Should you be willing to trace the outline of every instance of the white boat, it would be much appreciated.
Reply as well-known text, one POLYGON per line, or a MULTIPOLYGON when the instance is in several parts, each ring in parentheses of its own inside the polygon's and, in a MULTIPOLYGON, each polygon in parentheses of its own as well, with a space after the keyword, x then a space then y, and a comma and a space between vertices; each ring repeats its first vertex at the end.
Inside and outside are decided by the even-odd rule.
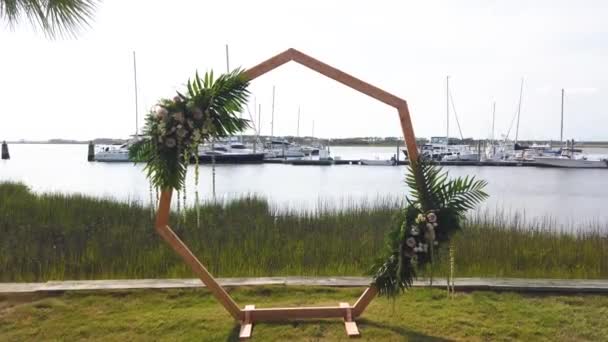
POLYGON ((138 100, 137 95, 138 91, 137 84, 136 59, 134 50, 133 55, 134 86, 135 100, 135 108, 136 124, 135 133, 130 140, 128 140, 126 144, 120 145, 119 147, 113 146, 103 146, 96 151, 95 150, 94 160, 100 162, 129 162, 129 146, 140 138, 138 126, 138 100))
MULTIPOLYGON (((256 153, 246 147, 243 143, 233 142, 231 143, 218 143, 202 145, 198 147, 198 162, 202 164, 212 163, 235 164, 258 163, 262 163, 265 156, 264 152, 256 153)), ((191 161, 195 162, 194 157, 191 161)))
POLYGON ((108 146, 102 147, 97 151, 95 153, 95 161, 102 162, 129 162, 129 153, 128 144, 123 144, 118 147, 112 146, 108 146))
POLYGON ((394 160, 390 160, 370 159, 360 159, 359 163, 362 165, 375 166, 392 166, 396 165, 396 161, 394 160))
POLYGON ((286 141, 273 140, 267 143, 265 152, 268 158, 301 158, 306 156, 306 154, 300 146, 290 143, 286 141))
POLYGON ((534 162, 540 166, 558 167, 565 168, 608 168, 608 160, 589 160, 585 157, 576 158, 572 158, 565 156, 559 156, 555 157, 541 157, 535 158, 534 162))
MULTIPOLYGON (((541 156, 533 159, 540 166, 544 166, 568 168, 608 168, 608 159, 604 159, 590 160, 586 155, 582 154, 582 150, 575 148, 575 143, 574 140, 570 141, 566 141, 566 148, 561 149, 561 155, 555 156, 541 156)), ((564 98, 565 92, 563 88, 561 91, 561 122, 562 124, 560 128, 560 143, 563 143, 563 129, 564 107, 564 98)))
POLYGON ((480 157, 479 153, 471 151, 467 146, 466 148, 450 151, 443 155, 442 161, 479 161, 480 157))

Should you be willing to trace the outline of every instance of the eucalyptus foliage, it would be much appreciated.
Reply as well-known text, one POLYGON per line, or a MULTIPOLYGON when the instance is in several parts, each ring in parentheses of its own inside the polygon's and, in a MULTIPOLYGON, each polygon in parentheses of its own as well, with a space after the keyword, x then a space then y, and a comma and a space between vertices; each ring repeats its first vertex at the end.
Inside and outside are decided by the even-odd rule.
POLYGON ((193 79, 188 81, 185 92, 180 92, 172 99, 162 99, 146 117, 146 124, 143 132, 145 136, 129 149, 131 160, 146 163, 145 171, 154 186, 163 190, 174 189, 178 190, 183 188, 188 164, 197 154, 199 145, 208 141, 233 135, 249 127, 249 121, 238 116, 246 104, 249 94, 247 89, 249 82, 242 70, 238 69, 214 79, 213 72, 208 72, 201 79, 197 72, 193 79))
POLYGON ((384 258, 378 260, 372 269, 375 285, 378 289, 380 294, 393 297, 410 287, 416 274, 416 267, 433 262, 434 250, 439 247, 441 243, 447 242, 455 231, 460 230, 464 214, 488 197, 484 189, 487 183, 469 176, 462 178, 448 179, 448 173, 443 171, 439 166, 431 164, 420 158, 418 161, 410 164, 406 182, 411 191, 407 201, 408 205, 394 218, 393 227, 387 236, 386 252, 384 258))

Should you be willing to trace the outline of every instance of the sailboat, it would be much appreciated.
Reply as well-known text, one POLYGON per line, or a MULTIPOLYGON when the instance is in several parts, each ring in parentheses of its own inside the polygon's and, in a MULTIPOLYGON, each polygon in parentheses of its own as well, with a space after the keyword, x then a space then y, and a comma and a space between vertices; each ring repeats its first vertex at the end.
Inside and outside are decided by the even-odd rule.
MULTIPOLYGON (((540 166, 571 168, 608 168, 608 159, 594 160, 590 160, 578 150, 574 148, 574 139, 571 143, 567 143, 566 148, 562 148, 562 152, 560 156, 550 157, 545 157, 543 156, 535 158, 534 161, 540 166)), ((563 129, 564 107, 564 89, 561 90, 561 121, 560 142, 563 146, 563 129)))
POLYGON ((134 84, 135 100, 135 112, 136 126, 135 133, 132 137, 128 142, 118 147, 112 146, 107 146, 103 147, 95 152, 95 161, 102 162, 126 162, 130 161, 129 156, 129 147, 139 138, 138 127, 138 98, 137 77, 136 60, 135 51, 133 51, 134 84))

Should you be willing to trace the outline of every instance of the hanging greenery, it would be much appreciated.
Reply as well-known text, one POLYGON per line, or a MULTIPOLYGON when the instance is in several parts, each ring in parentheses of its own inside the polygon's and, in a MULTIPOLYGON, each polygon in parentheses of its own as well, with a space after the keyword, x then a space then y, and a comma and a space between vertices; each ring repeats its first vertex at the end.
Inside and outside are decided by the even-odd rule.
POLYGON ((130 148, 130 158, 136 162, 142 162, 146 164, 144 169, 153 186, 162 190, 185 190, 185 181, 187 166, 197 153, 199 144, 215 139, 231 136, 249 127, 249 121, 238 116, 246 104, 249 94, 247 89, 249 82, 242 70, 238 69, 214 79, 213 72, 206 73, 201 79, 197 72, 193 79, 188 80, 186 89, 171 99, 162 99, 146 117, 146 124, 143 132, 145 137, 130 148))
POLYGON ((411 286, 416 274, 416 267, 432 263, 435 250, 443 243, 448 242, 452 234, 461 228, 461 224, 466 212, 474 207, 488 197, 484 190, 487 183, 474 177, 448 179, 448 173, 443 171, 439 166, 431 164, 421 158, 416 162, 411 164, 405 181, 411 192, 407 200, 407 206, 395 217, 393 229, 388 233, 386 251, 385 256, 377 261, 372 268, 373 282, 378 289, 380 295, 393 297, 401 293, 411 286))

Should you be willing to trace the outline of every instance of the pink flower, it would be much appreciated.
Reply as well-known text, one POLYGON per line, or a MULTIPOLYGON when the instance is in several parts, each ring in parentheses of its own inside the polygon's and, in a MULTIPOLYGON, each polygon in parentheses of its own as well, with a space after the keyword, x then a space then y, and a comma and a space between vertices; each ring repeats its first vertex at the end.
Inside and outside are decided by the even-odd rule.
POLYGON ((433 223, 437 221, 437 217, 435 213, 431 212, 432 213, 427 214, 427 218, 429 222, 433 223))
POLYGON ((176 95, 173 99, 174 102, 178 103, 182 101, 182 98, 178 95, 176 95))
POLYGON ((199 120, 203 118, 203 114, 201 110, 199 108, 195 108, 192 112, 193 114, 193 118, 197 120, 199 120))
POLYGON ((185 122, 184 121, 184 114, 181 112, 177 112, 173 114, 173 118, 177 121, 181 123, 185 122))

